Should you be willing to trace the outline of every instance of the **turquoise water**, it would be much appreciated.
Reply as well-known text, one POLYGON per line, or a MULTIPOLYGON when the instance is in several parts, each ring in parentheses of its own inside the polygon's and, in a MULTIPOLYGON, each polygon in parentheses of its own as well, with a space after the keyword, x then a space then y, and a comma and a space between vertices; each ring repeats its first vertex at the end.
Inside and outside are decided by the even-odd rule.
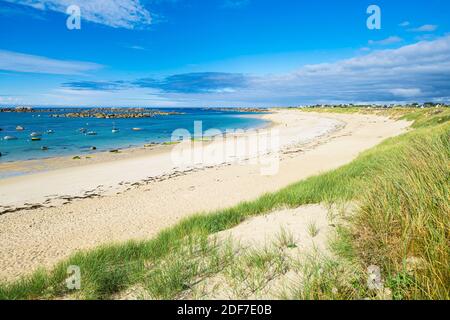
POLYGON ((164 111, 176 111, 184 113, 180 115, 158 116, 152 118, 130 119, 61 118, 50 117, 51 113, 42 112, 28 113, 0 113, 0 149, 1 155, 0 162, 7 162, 21 160, 38 159, 69 155, 80 155, 95 152, 128 147, 141 146, 146 143, 159 143, 171 140, 172 131, 181 128, 194 132, 194 121, 202 121, 203 131, 213 128, 224 131, 228 129, 245 129, 256 128, 265 126, 267 122, 261 119, 249 117, 248 113, 221 111, 189 108, 191 109, 160 109, 164 111), (31 141, 31 132, 42 132, 41 141, 31 141), (87 135, 79 132, 79 128, 85 128, 89 131, 95 131, 98 135, 87 135), (14 136, 18 140, 4 140, 4 136, 14 136), (19 125, 25 127, 25 131, 17 131, 15 127, 19 125), (112 133, 113 126, 120 130, 116 133, 112 133), (142 128, 142 131, 132 131, 135 127, 142 128), (90 150, 94 145, 98 149, 94 151, 90 150), (52 134, 45 133, 49 130, 54 130, 52 134))

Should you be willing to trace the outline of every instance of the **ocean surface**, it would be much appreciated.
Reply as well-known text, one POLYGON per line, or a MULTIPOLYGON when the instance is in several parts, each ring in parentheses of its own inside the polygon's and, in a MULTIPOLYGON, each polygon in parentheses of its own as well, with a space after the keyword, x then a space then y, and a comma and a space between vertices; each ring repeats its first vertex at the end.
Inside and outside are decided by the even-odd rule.
POLYGON ((56 112, 40 112, 24 113, 6 112, 0 113, 0 150, 1 154, 0 163, 21 160, 39 159, 52 157, 72 155, 79 155, 114 149, 142 146, 147 143, 159 143, 171 141, 172 132, 177 129, 186 129, 194 134, 194 121, 202 121, 202 127, 203 131, 213 128, 223 131, 230 129, 247 129, 264 127, 268 121, 251 117, 254 113, 231 111, 224 111, 196 108, 170 109, 166 108, 162 109, 152 108, 152 110, 173 111, 184 113, 179 115, 160 115, 150 118, 112 119, 78 118, 51 117, 51 115, 59 112, 64 113, 67 109, 56 112), (43 133, 40 141, 32 141, 30 135, 33 132, 43 133), (95 131, 97 135, 88 135, 79 131, 80 128, 84 128, 88 131, 95 131), (15 136, 17 140, 5 140, 4 136, 15 136), (24 126, 24 131, 17 131, 16 126, 24 126), (117 133, 112 133, 113 128, 120 129, 117 133), (133 131, 132 128, 141 128, 141 131, 133 131), (97 147, 94 152, 91 147, 97 147), (51 134, 46 132, 52 130, 51 134))

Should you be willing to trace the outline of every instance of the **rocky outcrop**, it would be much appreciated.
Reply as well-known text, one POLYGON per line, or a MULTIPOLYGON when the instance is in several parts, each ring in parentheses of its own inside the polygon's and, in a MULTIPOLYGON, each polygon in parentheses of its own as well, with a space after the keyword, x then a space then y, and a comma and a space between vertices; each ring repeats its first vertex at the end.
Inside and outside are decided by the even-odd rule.
POLYGON ((94 109, 90 109, 80 110, 73 112, 54 114, 50 115, 53 117, 80 118, 89 118, 108 119, 131 118, 149 118, 157 116, 167 116, 171 115, 182 114, 182 113, 170 111, 153 110, 141 108, 98 108, 94 109))

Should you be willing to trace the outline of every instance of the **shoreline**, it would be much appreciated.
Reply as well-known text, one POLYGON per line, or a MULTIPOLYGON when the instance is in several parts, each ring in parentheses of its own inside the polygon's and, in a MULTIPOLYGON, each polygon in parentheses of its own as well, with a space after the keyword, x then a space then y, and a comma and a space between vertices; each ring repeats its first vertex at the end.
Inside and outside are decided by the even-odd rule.
MULTIPOLYGON (((10 280, 32 272, 38 267, 50 268, 59 261, 77 251, 90 249, 101 245, 133 240, 149 239, 162 230, 193 214, 200 212, 209 212, 255 199, 268 192, 272 192, 316 174, 337 168, 353 160, 359 153, 376 145, 385 139, 403 133, 409 127, 409 122, 399 121, 377 116, 320 114, 306 113, 296 110, 281 110, 271 116, 277 120, 286 121, 282 134, 284 138, 297 138, 308 131, 303 128, 317 128, 318 123, 328 122, 332 119, 337 123, 346 123, 332 132, 286 148, 281 153, 279 172, 273 176, 262 176, 259 171, 259 166, 254 164, 233 164, 196 169, 158 177, 136 183, 125 184, 122 191, 99 194, 93 191, 82 197, 65 198, 49 207, 29 208, 25 210, 20 209, 0 215, 0 279, 10 280)), ((47 175, 43 176, 50 180, 58 186, 58 181, 47 175)))
MULTIPOLYGON (((231 157, 209 165, 204 163, 196 163, 182 167, 172 164, 171 153, 182 142, 174 144, 160 144, 150 147, 127 148, 115 153, 101 151, 90 156, 85 156, 75 159, 71 156, 58 157, 33 161, 20 161, 12 164, 13 168, 25 166, 37 171, 6 178, 0 180, 0 215, 7 213, 23 210, 57 206, 67 203, 74 199, 97 197, 123 192, 136 185, 161 180, 191 172, 210 168, 233 164, 263 155, 259 152, 249 155, 231 157), (59 186, 47 191, 41 184, 42 181, 59 181, 59 186), (128 175, 121 172, 123 168, 130 168, 128 175), (114 178, 109 177, 113 171, 118 175, 114 178), (151 166, 146 173, 141 169, 151 166), (64 181, 71 180, 71 185, 67 185, 64 181), (99 179, 92 179, 96 175, 99 179)), ((253 134, 254 130, 259 131, 282 129, 286 131, 284 140, 281 144, 281 151, 298 143, 306 143, 323 137, 339 129, 344 123, 322 116, 313 121, 315 125, 309 127, 310 132, 302 132, 297 127, 292 134, 292 126, 285 128, 282 120, 278 119, 276 115, 291 113, 285 110, 272 110, 271 113, 258 115, 268 122, 264 127, 246 130, 241 134, 237 133, 225 134, 223 141, 236 138, 246 140, 253 134), (323 127, 316 128, 318 124, 323 127)), ((216 143, 215 137, 199 142, 206 148, 216 143)), ((223 143, 220 139, 217 144, 223 143)))
MULTIPOLYGON (((113 161, 122 158, 137 156, 159 149, 164 152, 171 147, 170 140, 160 142, 150 142, 137 145, 131 144, 125 147, 114 147, 92 151, 88 150, 66 155, 37 158, 22 160, 6 160, 0 163, 0 180, 52 170, 79 166, 94 163, 113 161), (120 153, 114 153, 110 150, 118 150, 120 153), (81 159, 73 159, 78 156, 81 159), (8 175, 12 170, 14 173, 8 175)), ((272 128, 275 124, 269 119, 264 119, 266 123, 257 127, 246 129, 244 130, 262 130, 272 128)), ((252 118, 261 119, 272 112, 263 114, 256 114, 236 115, 236 117, 245 118, 252 118)))

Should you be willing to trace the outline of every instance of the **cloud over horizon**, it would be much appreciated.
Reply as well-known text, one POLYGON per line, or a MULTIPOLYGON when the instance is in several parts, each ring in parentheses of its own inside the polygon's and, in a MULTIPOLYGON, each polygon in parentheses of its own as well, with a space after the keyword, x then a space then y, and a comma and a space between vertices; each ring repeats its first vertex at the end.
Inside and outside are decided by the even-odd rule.
POLYGON ((81 90, 104 91, 114 91, 124 89, 126 83, 123 81, 74 81, 70 82, 66 82, 62 84, 62 87, 67 88, 74 90, 81 90))
POLYGON ((295 104, 358 102, 407 102, 415 99, 427 100, 450 101, 450 35, 431 41, 423 41, 393 49, 378 50, 360 56, 329 63, 323 63, 306 65, 295 71, 284 74, 260 75, 249 75, 237 73, 205 72, 170 75, 162 79, 142 78, 127 82, 114 81, 108 82, 74 82, 65 86, 76 89, 93 90, 116 90, 133 88, 140 89, 150 89, 149 94, 157 94, 167 99, 195 101, 226 104, 295 104))
POLYGON ((247 85, 248 80, 245 75, 238 73, 210 72, 202 72, 200 73, 189 73, 172 75, 160 80, 158 80, 151 78, 145 78, 134 81, 133 84, 141 88, 155 88, 167 93, 209 93, 232 92, 247 85))
MULTIPOLYGON (((443 99, 448 101, 450 97, 450 36, 446 36, 432 41, 424 41, 394 49, 380 50, 358 57, 343 60, 332 63, 324 63, 305 66, 296 72, 280 77, 278 81, 272 81, 270 86, 285 87, 285 92, 299 99, 330 101, 403 101, 413 99, 443 99)), ((263 81, 265 86, 270 85, 263 81)))
POLYGON ((369 45, 388 45, 398 43, 403 41, 403 39, 397 36, 391 36, 387 38, 380 40, 370 40, 368 41, 369 45))
POLYGON ((94 71, 102 68, 103 66, 99 64, 88 62, 61 60, 46 57, 14 52, 0 49, 0 70, 17 72, 28 73, 53 74, 58 75, 81 75, 89 71, 94 71))

